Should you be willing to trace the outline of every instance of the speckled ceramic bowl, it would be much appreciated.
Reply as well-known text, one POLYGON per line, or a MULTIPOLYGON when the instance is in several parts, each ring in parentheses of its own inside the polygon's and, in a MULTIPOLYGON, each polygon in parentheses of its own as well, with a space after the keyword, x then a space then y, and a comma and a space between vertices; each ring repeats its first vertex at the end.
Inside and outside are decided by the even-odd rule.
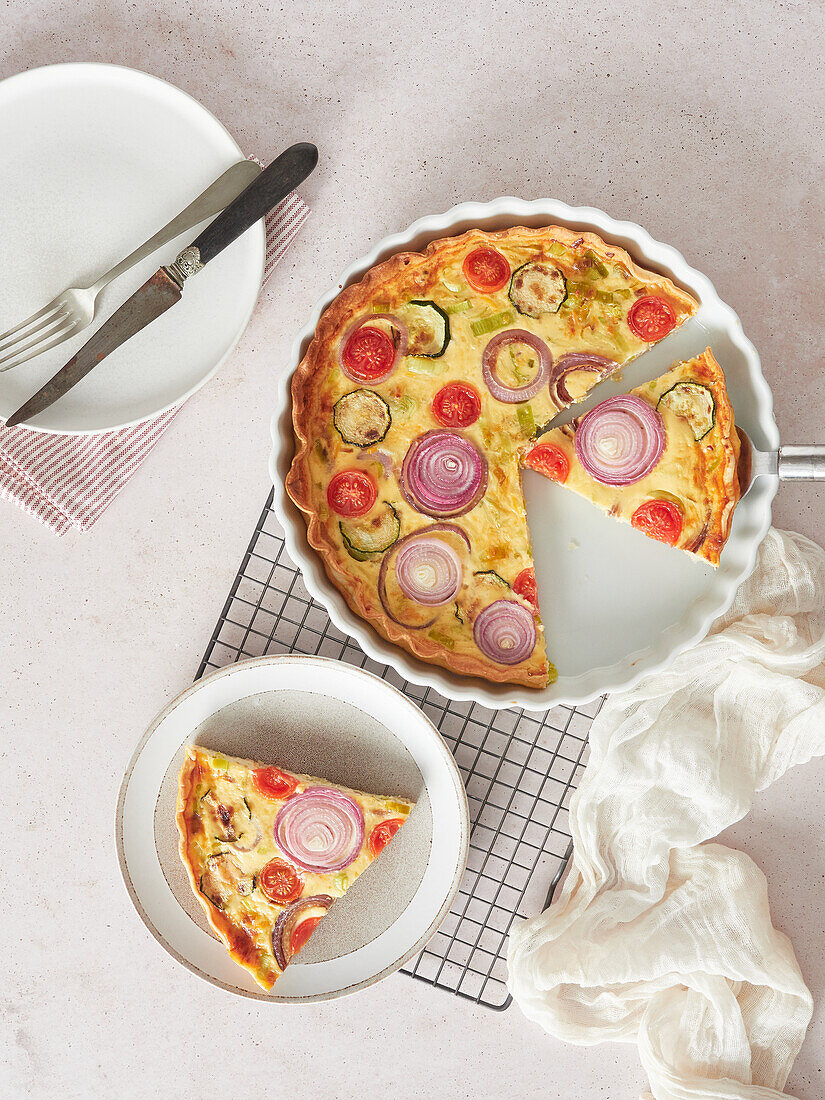
POLYGON ((309 592, 326 607, 335 625, 355 638, 369 656, 394 667, 402 677, 458 700, 478 700, 491 708, 517 706, 539 710, 561 703, 574 705, 632 685, 646 674, 659 669, 706 635, 716 617, 728 608, 740 583, 749 575, 770 522, 772 501, 779 484, 776 478, 762 477, 738 506, 731 533, 717 571, 612 520, 578 496, 526 470, 524 482, 540 600, 549 654, 559 670, 558 681, 541 691, 459 676, 421 661, 381 637, 352 611, 325 573, 320 560, 308 543, 304 518, 285 493, 284 480, 293 458, 290 381, 312 338, 319 316, 345 285, 358 281, 368 269, 400 250, 419 250, 434 239, 462 233, 474 227, 492 230, 518 225, 562 225, 578 230, 591 230, 627 249, 640 264, 663 273, 693 294, 701 303, 697 315, 623 371, 620 382, 607 380, 577 410, 662 374, 675 361, 691 357, 710 345, 725 372, 737 420, 760 449, 779 447, 772 400, 757 353, 733 310, 722 302, 708 278, 689 266, 677 249, 656 241, 637 224, 615 220, 595 208, 573 207, 552 199, 529 201, 508 197, 485 203, 464 203, 445 213, 420 219, 403 232, 385 239, 343 273, 337 283, 316 304, 304 329, 298 334, 282 382, 272 425, 271 475, 275 487, 274 504, 285 531, 288 552, 301 569, 309 592))
POLYGON ((370 673, 344 663, 315 657, 264 657, 228 666, 188 688, 154 720, 139 744, 127 770, 117 804, 116 839, 121 870, 130 896, 147 929, 176 960, 215 986, 258 1000, 289 1003, 324 1000, 361 990, 394 971, 424 947, 450 909, 466 863, 470 835, 466 796, 454 759, 431 721, 399 691, 370 673), (175 817, 178 771, 190 743, 320 776, 357 789, 411 799, 417 803, 403 830, 330 911, 299 956, 266 994, 229 956, 208 925, 179 858, 175 817))

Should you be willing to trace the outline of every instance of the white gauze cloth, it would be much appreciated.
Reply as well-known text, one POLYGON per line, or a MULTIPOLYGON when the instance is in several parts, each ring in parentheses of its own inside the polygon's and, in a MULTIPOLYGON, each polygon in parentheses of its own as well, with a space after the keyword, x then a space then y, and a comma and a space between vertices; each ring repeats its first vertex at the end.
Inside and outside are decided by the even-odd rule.
POLYGON ((710 1098, 766 1100, 780 1096, 812 1013, 812 998, 802 978, 790 941, 771 924, 765 877, 749 857, 710 840, 749 811, 755 796, 791 768, 825 751, 825 552, 803 536, 771 529, 761 548, 756 569, 705 640, 633 689, 609 698, 592 726, 590 761, 569 809, 574 852, 563 890, 543 914, 514 926, 509 943, 509 986, 523 1012, 555 1036, 582 1045, 614 1040, 637 1043, 655 1100, 710 1098))

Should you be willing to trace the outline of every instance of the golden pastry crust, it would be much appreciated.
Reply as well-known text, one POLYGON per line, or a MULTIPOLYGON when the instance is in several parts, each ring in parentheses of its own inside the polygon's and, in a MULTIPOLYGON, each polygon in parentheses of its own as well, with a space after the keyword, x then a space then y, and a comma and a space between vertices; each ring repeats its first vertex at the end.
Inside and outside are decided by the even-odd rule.
POLYGON ((703 486, 707 495, 708 527, 704 537, 685 549, 718 567, 720 555, 730 533, 735 509, 740 497, 738 470, 740 443, 734 420, 734 411, 728 394, 723 371, 709 347, 700 356, 677 365, 668 373, 678 380, 680 376, 685 380, 695 379, 712 390, 715 402, 715 420, 710 433, 697 445, 702 455, 702 463, 697 462, 693 469, 694 486, 698 490, 703 486))
MULTIPOLYGON (((439 386, 456 379, 471 382, 483 396, 480 421, 461 433, 476 444, 489 461, 489 488, 482 503, 455 521, 470 534, 473 543, 472 576, 497 571, 508 584, 533 565, 515 448, 531 436, 515 405, 498 402, 489 394, 482 377, 481 354, 491 335, 475 338, 469 325, 473 315, 512 311, 507 328, 525 329, 545 340, 555 357, 570 351, 585 351, 605 356, 621 366, 651 346, 628 328, 625 313, 634 299, 651 292, 666 299, 679 325, 695 311, 697 303, 669 280, 639 267, 624 250, 593 235, 554 226, 536 229, 519 227, 488 234, 479 230, 433 242, 421 253, 399 253, 367 272, 360 282, 344 289, 321 316, 314 337, 292 380, 292 396, 296 451, 286 483, 288 494, 305 516, 309 543, 321 557, 327 575, 354 612, 385 638, 426 661, 465 675, 541 688, 556 674, 546 660, 542 627, 532 657, 516 665, 496 664, 476 648, 472 636, 472 616, 495 596, 494 591, 475 601, 467 584, 458 611, 466 620, 454 626, 445 611, 433 632, 402 627, 386 614, 377 595, 378 562, 354 562, 346 551, 336 520, 326 513, 324 467, 328 480, 336 468, 356 465, 366 457, 346 448, 332 424, 334 402, 357 386, 339 369, 338 352, 343 333, 354 321, 373 312, 391 312, 410 300, 432 300, 448 309, 460 299, 470 300, 471 309, 450 314, 452 339, 433 379, 402 366, 381 384, 363 383, 392 404, 395 387, 419 397, 426 410, 439 386), (505 254, 512 271, 532 260, 550 261, 564 273, 568 285, 586 288, 596 263, 607 266, 608 276, 597 286, 625 300, 620 318, 602 323, 591 320, 600 313, 586 298, 582 314, 563 306, 557 313, 536 319, 514 312, 506 286, 491 294, 478 294, 461 281, 462 259, 475 248, 490 246, 505 254), (509 557, 498 562, 499 546, 507 545, 509 557)), ((402 536, 433 522, 409 507, 396 484, 404 451, 417 435, 440 426, 430 415, 414 414, 406 430, 394 422, 386 442, 364 449, 366 456, 380 449, 391 452, 395 484, 382 486, 379 503, 389 502, 400 512, 402 536)), ((543 390, 527 405, 536 428, 550 420, 559 407, 543 390)), ((580 399, 595 380, 583 374, 574 400, 580 399)), ((526 601, 510 591, 506 597, 529 607, 526 601)))
MULTIPOLYGON (((708 347, 700 356, 676 364, 665 374, 629 392, 659 409, 665 427, 666 445, 661 460, 645 478, 626 487, 605 486, 596 481, 583 469, 576 456, 573 430, 554 429, 539 438, 537 445, 550 443, 564 451, 571 466, 565 486, 579 493, 616 518, 629 522, 635 510, 646 501, 658 497, 677 501, 684 512, 684 524, 676 546, 716 567, 729 534, 740 491, 737 471, 740 445, 722 368, 708 347), (692 426, 684 416, 660 403, 673 387, 685 383, 697 383, 711 391, 714 403, 713 425, 705 435, 697 441, 692 426)), ((528 447, 525 454, 525 465, 531 466, 528 447)))
POLYGON ((176 820, 179 836, 179 853, 193 891, 215 933, 236 963, 248 971, 260 986, 268 991, 283 971, 272 949, 272 933, 278 918, 293 902, 277 905, 263 893, 257 881, 261 871, 272 858, 291 864, 290 856, 279 847, 274 836, 275 818, 290 796, 311 787, 331 788, 344 794, 358 805, 363 815, 364 835, 360 850, 342 872, 324 873, 297 869, 302 891, 294 900, 322 895, 335 901, 377 856, 369 842, 374 827, 392 819, 406 819, 415 804, 403 799, 381 797, 346 788, 317 777, 276 769, 295 783, 295 788, 282 798, 264 796, 253 781, 254 772, 269 766, 216 753, 190 745, 179 774, 176 820), (222 909, 205 891, 202 884, 211 858, 228 856, 244 889, 233 890, 230 878, 222 909), (256 840, 242 844, 213 834, 231 828, 234 835, 236 817, 256 840))
POLYGON ((236 963, 248 970, 265 989, 270 990, 277 975, 270 981, 258 977, 261 968, 262 954, 247 937, 240 934, 240 930, 212 903, 200 891, 200 872, 195 865, 193 847, 196 831, 196 821, 200 827, 197 832, 203 831, 200 819, 193 811, 194 797, 197 784, 204 776, 200 753, 190 748, 182 766, 179 777, 176 819, 179 836, 179 854, 189 879, 193 892, 200 902, 209 923, 236 963))

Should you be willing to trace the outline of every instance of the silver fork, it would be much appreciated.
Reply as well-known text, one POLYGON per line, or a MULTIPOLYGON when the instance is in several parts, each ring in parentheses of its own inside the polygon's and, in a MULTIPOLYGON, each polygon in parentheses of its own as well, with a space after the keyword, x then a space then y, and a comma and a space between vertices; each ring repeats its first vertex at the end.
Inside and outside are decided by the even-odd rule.
POLYGON ((218 214, 252 182, 262 169, 252 160, 243 160, 230 167, 187 207, 152 237, 90 286, 85 288, 68 288, 47 305, 24 321, 0 335, 0 372, 11 369, 52 348, 83 330, 94 320, 97 296, 112 281, 182 233, 193 228, 201 222, 218 214))

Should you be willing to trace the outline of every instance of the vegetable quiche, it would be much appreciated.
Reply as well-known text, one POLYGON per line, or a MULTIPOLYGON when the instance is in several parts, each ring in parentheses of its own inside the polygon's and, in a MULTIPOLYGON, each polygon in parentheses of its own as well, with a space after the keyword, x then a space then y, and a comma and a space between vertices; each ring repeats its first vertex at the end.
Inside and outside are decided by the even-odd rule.
POLYGON ((385 637, 426 661, 491 680, 541 687, 555 679, 538 613, 532 555, 520 479, 522 452, 558 411, 581 399, 594 385, 674 330, 696 311, 697 302, 667 279, 637 266, 625 251, 596 237, 557 227, 519 228, 493 233, 475 231, 432 243, 423 253, 400 253, 370 271, 361 282, 344 289, 321 317, 313 340, 293 379, 293 415, 297 446, 286 489, 306 518, 309 540, 352 609, 385 637))
POLYGON ((734 508, 739 498, 738 465, 740 445, 722 371, 709 347, 702 355, 676 365, 664 375, 622 396, 607 399, 571 425, 547 431, 525 456, 525 464, 564 485, 653 538, 688 551, 716 566, 730 530, 734 508))
POLYGON ((388 844, 414 807, 411 802, 362 793, 319 779, 189 746, 179 777, 177 816, 180 855, 193 889, 212 927, 237 963, 249 971, 258 984, 268 991, 333 904, 388 844))

